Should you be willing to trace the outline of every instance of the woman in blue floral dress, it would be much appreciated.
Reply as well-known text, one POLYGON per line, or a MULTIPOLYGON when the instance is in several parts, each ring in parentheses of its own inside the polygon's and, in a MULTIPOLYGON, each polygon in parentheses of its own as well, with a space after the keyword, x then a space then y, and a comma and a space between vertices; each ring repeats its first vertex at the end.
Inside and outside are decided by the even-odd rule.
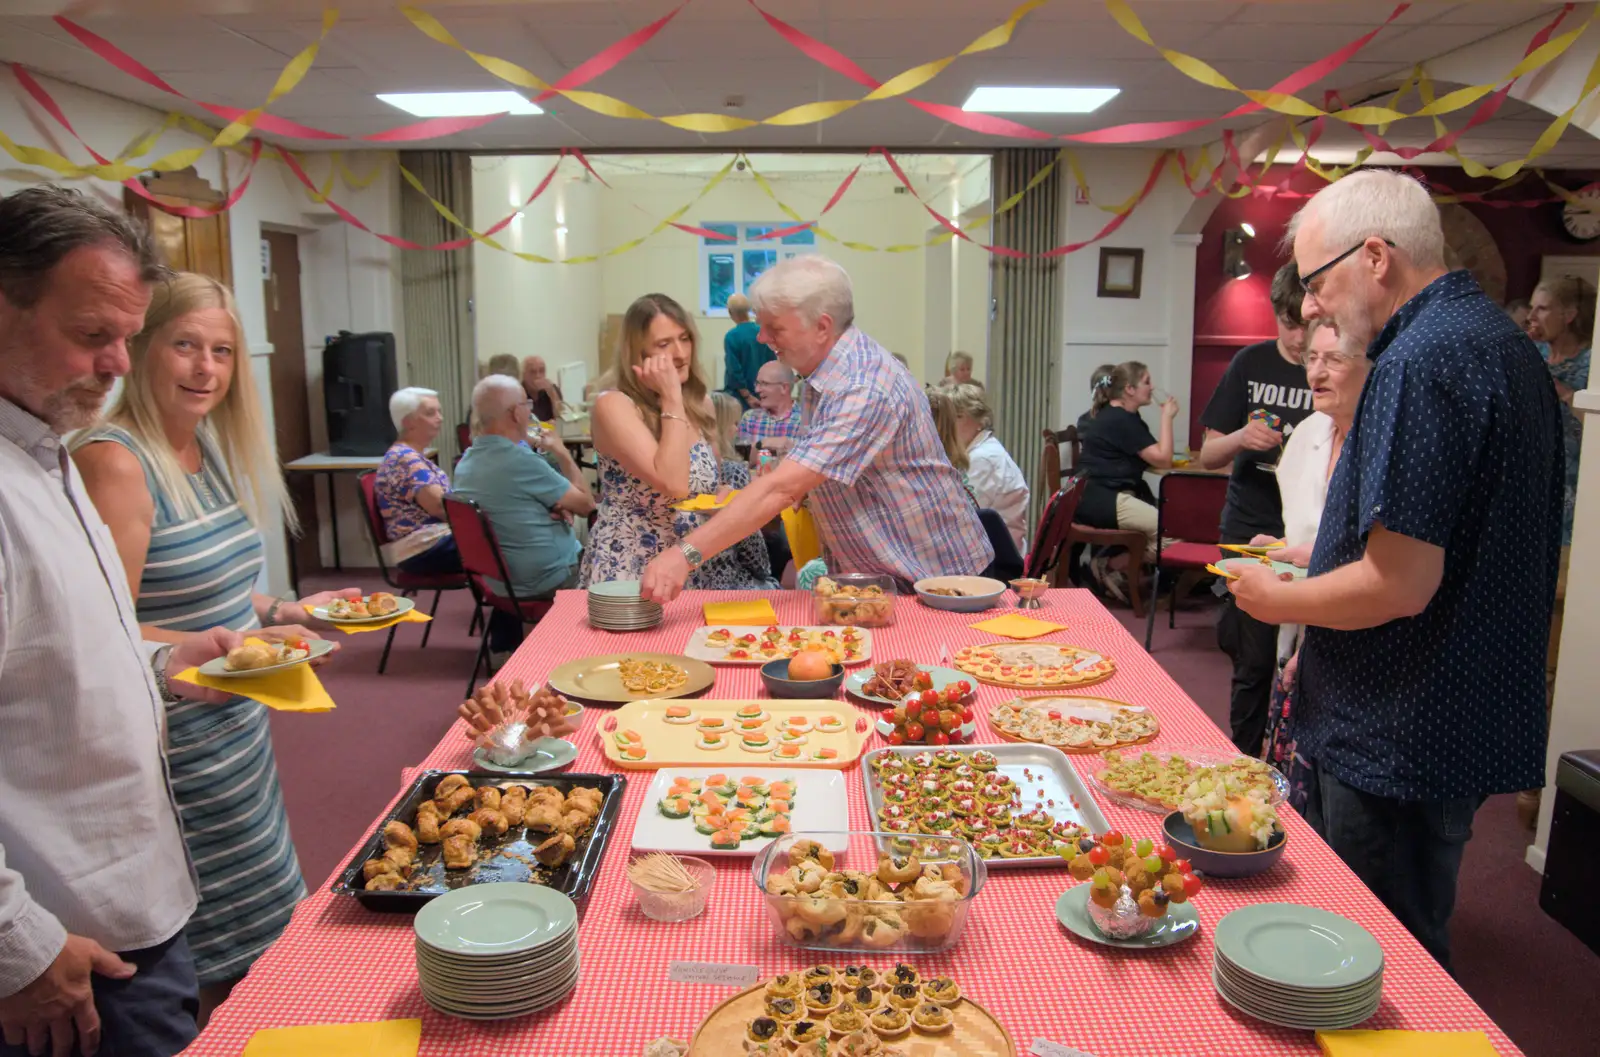
MULTIPOLYGON (((616 388, 599 394, 591 414, 591 433, 598 456, 601 504, 584 553, 579 585, 639 578, 648 562, 699 526, 702 515, 672 509, 673 505, 690 496, 717 492, 719 477, 718 460, 711 442, 716 437, 716 423, 705 381, 696 358, 697 332, 682 306, 665 294, 649 294, 636 300, 625 314, 616 372, 616 388)), ((757 579, 738 561, 735 548, 707 561, 685 584, 689 589, 756 589, 773 586, 770 579, 757 579)))

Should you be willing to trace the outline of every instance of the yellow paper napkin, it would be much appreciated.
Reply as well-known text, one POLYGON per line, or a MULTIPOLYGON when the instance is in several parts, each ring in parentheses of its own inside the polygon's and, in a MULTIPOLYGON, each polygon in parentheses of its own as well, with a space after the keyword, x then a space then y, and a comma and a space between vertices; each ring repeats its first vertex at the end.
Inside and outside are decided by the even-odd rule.
POLYGON ((728 505, 738 493, 736 489, 720 499, 714 494, 701 494, 674 505, 673 509, 681 511, 694 512, 719 510, 728 505))
POLYGON ((813 515, 807 507, 785 508, 781 513, 781 518, 796 570, 802 569, 806 564, 821 556, 822 550, 818 532, 813 515))
POLYGON ((1496 1057, 1497 1051, 1484 1032, 1478 1031, 1349 1030, 1316 1032, 1316 1039, 1324 1054, 1330 1057, 1452 1057, 1496 1057))
POLYGON ((764 626, 777 624, 778 620, 771 603, 764 599, 750 601, 705 603, 703 607, 705 620, 708 625, 737 625, 764 626))
MULTIPOLYGON (((322 712, 331 710, 336 706, 308 664, 299 664, 294 667, 257 676, 235 677, 214 677, 201 674, 198 667, 191 667, 175 677, 181 681, 250 698, 276 710, 298 712, 322 712)), ((261 642, 259 639, 246 638, 246 642, 261 642)))
POLYGON ((423 623, 431 621, 431 617, 417 609, 412 609, 403 614, 378 621, 356 625, 338 624, 337 628, 347 634, 352 634, 385 630, 401 622, 414 622, 423 623))
POLYGON ((311 1025, 257 1030, 246 1045, 243 1057, 303 1057, 314 1054, 318 1057, 415 1057, 420 1047, 421 1019, 402 1019, 369 1023, 311 1025))
POLYGON ((974 629, 1001 636, 1016 639, 1029 639, 1067 629, 1065 625, 1036 619, 1018 614, 1007 614, 969 625, 974 629))

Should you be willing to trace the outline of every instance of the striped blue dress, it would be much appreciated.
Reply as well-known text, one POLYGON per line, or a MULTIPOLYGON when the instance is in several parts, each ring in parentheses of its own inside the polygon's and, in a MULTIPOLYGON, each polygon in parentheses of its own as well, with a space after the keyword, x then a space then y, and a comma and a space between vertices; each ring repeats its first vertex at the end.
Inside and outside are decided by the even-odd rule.
MULTIPOLYGON (((305 887, 291 840, 271 741, 266 707, 239 696, 222 706, 184 702, 167 705, 167 755, 185 838, 200 879, 200 903, 186 930, 202 986, 239 979, 284 929, 305 887)), ((212 444, 203 439, 202 471, 189 476, 203 514, 196 518, 182 518, 163 494, 140 443, 122 429, 108 425, 97 428, 89 438, 122 444, 141 460, 156 510, 136 608, 140 623, 178 633, 222 626, 239 632, 260 626, 251 599, 265 558, 261 538, 238 502, 226 468, 212 444)))

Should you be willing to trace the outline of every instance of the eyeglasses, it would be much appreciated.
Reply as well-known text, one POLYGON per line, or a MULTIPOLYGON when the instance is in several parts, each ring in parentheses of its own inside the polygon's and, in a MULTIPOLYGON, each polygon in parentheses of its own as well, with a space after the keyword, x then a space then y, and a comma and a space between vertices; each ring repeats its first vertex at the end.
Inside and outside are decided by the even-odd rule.
MULTIPOLYGON (((1368 239, 1364 237, 1361 241, 1310 273, 1298 277, 1301 286, 1305 293, 1314 298, 1318 297, 1321 284, 1316 281, 1365 246, 1368 239), (1314 288, 1313 283, 1318 283, 1314 288)), ((1396 246, 1393 240, 1382 238, 1383 242, 1392 249, 1396 246)))

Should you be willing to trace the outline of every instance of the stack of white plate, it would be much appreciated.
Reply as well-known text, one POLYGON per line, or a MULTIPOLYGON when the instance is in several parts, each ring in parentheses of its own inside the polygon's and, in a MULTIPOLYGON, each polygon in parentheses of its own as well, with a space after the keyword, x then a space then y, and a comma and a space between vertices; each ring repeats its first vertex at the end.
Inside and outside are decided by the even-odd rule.
POLYGON ((574 989, 580 974, 576 908, 571 899, 553 889, 525 883, 507 882, 470 885, 433 899, 417 913, 414 923, 419 986, 427 1003, 439 1012, 473 1020, 497 1020, 527 1015, 558 1003, 574 989))
POLYGON ((1381 999, 1384 958, 1380 945, 1366 929, 1344 917, 1320 909, 1287 903, 1267 903, 1241 908, 1221 918, 1212 932, 1215 943, 1213 982, 1219 994, 1230 1005, 1263 1021, 1286 1027, 1314 1030, 1336 1030, 1360 1024, 1377 1012, 1381 999))
POLYGON ((663 609, 659 603, 641 600, 640 583, 635 579, 592 584, 588 591, 588 612, 591 625, 606 630, 619 631, 642 630, 657 626, 663 621, 663 609))

